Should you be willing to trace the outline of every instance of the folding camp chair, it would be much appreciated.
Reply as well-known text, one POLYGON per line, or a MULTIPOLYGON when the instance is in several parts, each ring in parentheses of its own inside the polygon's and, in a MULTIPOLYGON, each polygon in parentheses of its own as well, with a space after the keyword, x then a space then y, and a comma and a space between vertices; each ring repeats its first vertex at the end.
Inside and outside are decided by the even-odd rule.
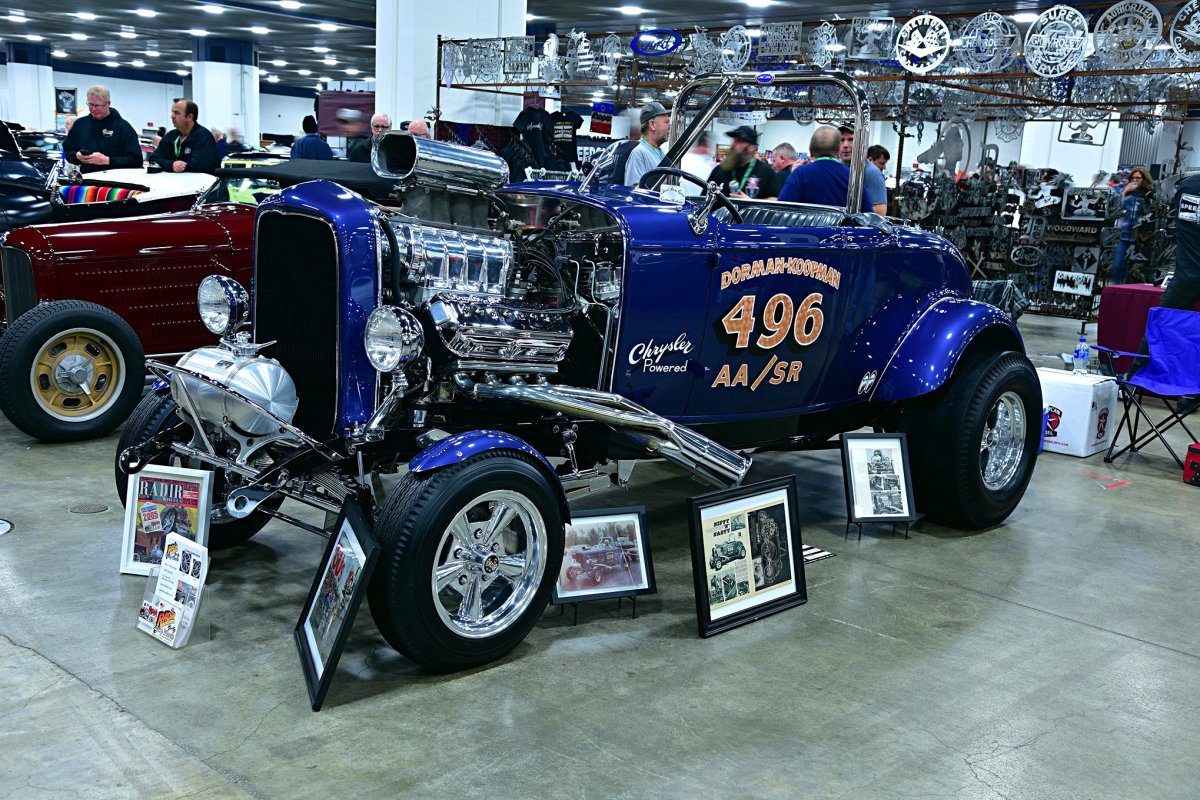
POLYGON ((1159 307, 1149 309, 1146 330, 1149 357, 1099 346, 1093 346, 1110 365, 1119 356, 1130 356, 1146 360, 1146 365, 1127 376, 1116 376, 1124 412, 1104 459, 1107 464, 1128 451, 1136 452, 1153 438, 1161 441, 1182 470, 1183 462, 1163 434, 1176 425, 1182 427, 1192 442, 1198 440, 1183 420, 1194 410, 1188 407, 1180 414, 1179 397, 1200 395, 1200 312, 1159 307), (1151 398, 1159 398, 1169 415, 1156 422, 1148 413, 1146 408, 1151 398), (1126 445, 1114 453, 1124 429, 1130 438, 1126 445), (1140 424, 1143 420, 1150 429, 1139 432, 1140 424))

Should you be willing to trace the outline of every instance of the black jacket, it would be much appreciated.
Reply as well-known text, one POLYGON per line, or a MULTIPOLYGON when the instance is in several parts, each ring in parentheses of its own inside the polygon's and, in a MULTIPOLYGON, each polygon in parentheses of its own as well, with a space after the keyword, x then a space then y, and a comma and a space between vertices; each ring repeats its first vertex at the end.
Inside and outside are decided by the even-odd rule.
POLYGON ((346 157, 349 161, 361 163, 370 163, 372 151, 372 139, 364 137, 352 137, 347 139, 346 146, 346 157))
POLYGON ((211 131, 197 123, 186 138, 180 141, 179 132, 175 129, 168 131, 151 157, 150 161, 166 171, 173 171, 173 162, 179 160, 188 163, 185 171, 209 173, 216 169, 219 163, 215 140, 211 131), (177 150, 176 141, 180 142, 177 150))
POLYGON ((78 117, 63 143, 63 151, 67 160, 80 166, 81 172, 86 173, 107 169, 126 168, 140 168, 144 162, 139 140, 132 126, 122 118, 115 108, 110 108, 109 114, 103 120, 97 120, 90 115, 78 117), (102 153, 110 158, 110 164, 106 166, 83 164, 77 159, 80 150, 102 153))

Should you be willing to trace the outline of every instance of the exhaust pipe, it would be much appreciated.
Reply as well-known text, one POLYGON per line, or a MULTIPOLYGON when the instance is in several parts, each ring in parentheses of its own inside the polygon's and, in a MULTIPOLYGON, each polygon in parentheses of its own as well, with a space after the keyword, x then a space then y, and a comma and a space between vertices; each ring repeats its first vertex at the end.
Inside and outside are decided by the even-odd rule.
POLYGON ((745 477, 753 460, 737 454, 691 429, 668 420, 621 396, 588 389, 546 385, 476 383, 460 372, 454 376, 454 382, 461 391, 479 400, 505 400, 523 403, 556 412, 601 422, 643 444, 648 455, 660 457, 676 464, 707 483, 720 487, 738 486, 745 477))

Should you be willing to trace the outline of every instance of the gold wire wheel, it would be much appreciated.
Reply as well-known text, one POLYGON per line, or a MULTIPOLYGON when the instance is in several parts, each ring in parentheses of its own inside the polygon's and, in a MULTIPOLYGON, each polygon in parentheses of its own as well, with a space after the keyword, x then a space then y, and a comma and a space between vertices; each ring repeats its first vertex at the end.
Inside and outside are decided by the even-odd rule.
POLYGON ((34 399, 47 414, 65 421, 79 422, 101 415, 113 403, 121 389, 125 366, 121 351, 109 336, 91 328, 76 328, 55 335, 41 347, 31 367, 30 378, 34 399))

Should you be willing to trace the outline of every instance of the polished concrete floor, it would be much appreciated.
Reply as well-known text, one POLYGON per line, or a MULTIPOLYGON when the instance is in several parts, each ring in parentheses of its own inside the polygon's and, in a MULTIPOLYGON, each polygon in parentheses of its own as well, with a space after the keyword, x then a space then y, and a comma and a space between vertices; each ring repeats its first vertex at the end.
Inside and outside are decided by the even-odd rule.
MULTIPOLYGON (((363 608, 323 711, 312 714, 291 634, 324 542, 274 522, 246 547, 216 555, 203 607, 209 638, 175 652, 134 630, 144 579, 117 574, 122 515, 111 481, 114 437, 58 447, 36 444, 0 419, 0 514, 16 527, 0 537, 0 798, 364 797, 621 798, 1194 798, 1200 795, 1200 489, 1184 485, 1173 461, 1157 448, 1113 464, 1054 455, 1041 457, 1025 501, 1003 526, 966 535, 923 522, 907 540, 869 527, 861 541, 843 541, 844 497, 837 453, 759 456, 749 479, 798 475, 804 540, 838 554, 807 568, 808 604, 707 640, 698 639, 684 501, 704 488, 664 466, 638 468, 631 489, 591 495, 580 506, 646 505, 659 592, 639 602, 637 620, 607 601, 582 607, 577 626, 552 609, 509 659, 455 677, 424 674, 385 645, 363 608), (78 503, 105 503, 110 510, 90 516, 68 512, 78 503)), ((1028 315, 1020 323, 1035 362, 1046 364, 1075 341, 1078 323, 1028 315)))

